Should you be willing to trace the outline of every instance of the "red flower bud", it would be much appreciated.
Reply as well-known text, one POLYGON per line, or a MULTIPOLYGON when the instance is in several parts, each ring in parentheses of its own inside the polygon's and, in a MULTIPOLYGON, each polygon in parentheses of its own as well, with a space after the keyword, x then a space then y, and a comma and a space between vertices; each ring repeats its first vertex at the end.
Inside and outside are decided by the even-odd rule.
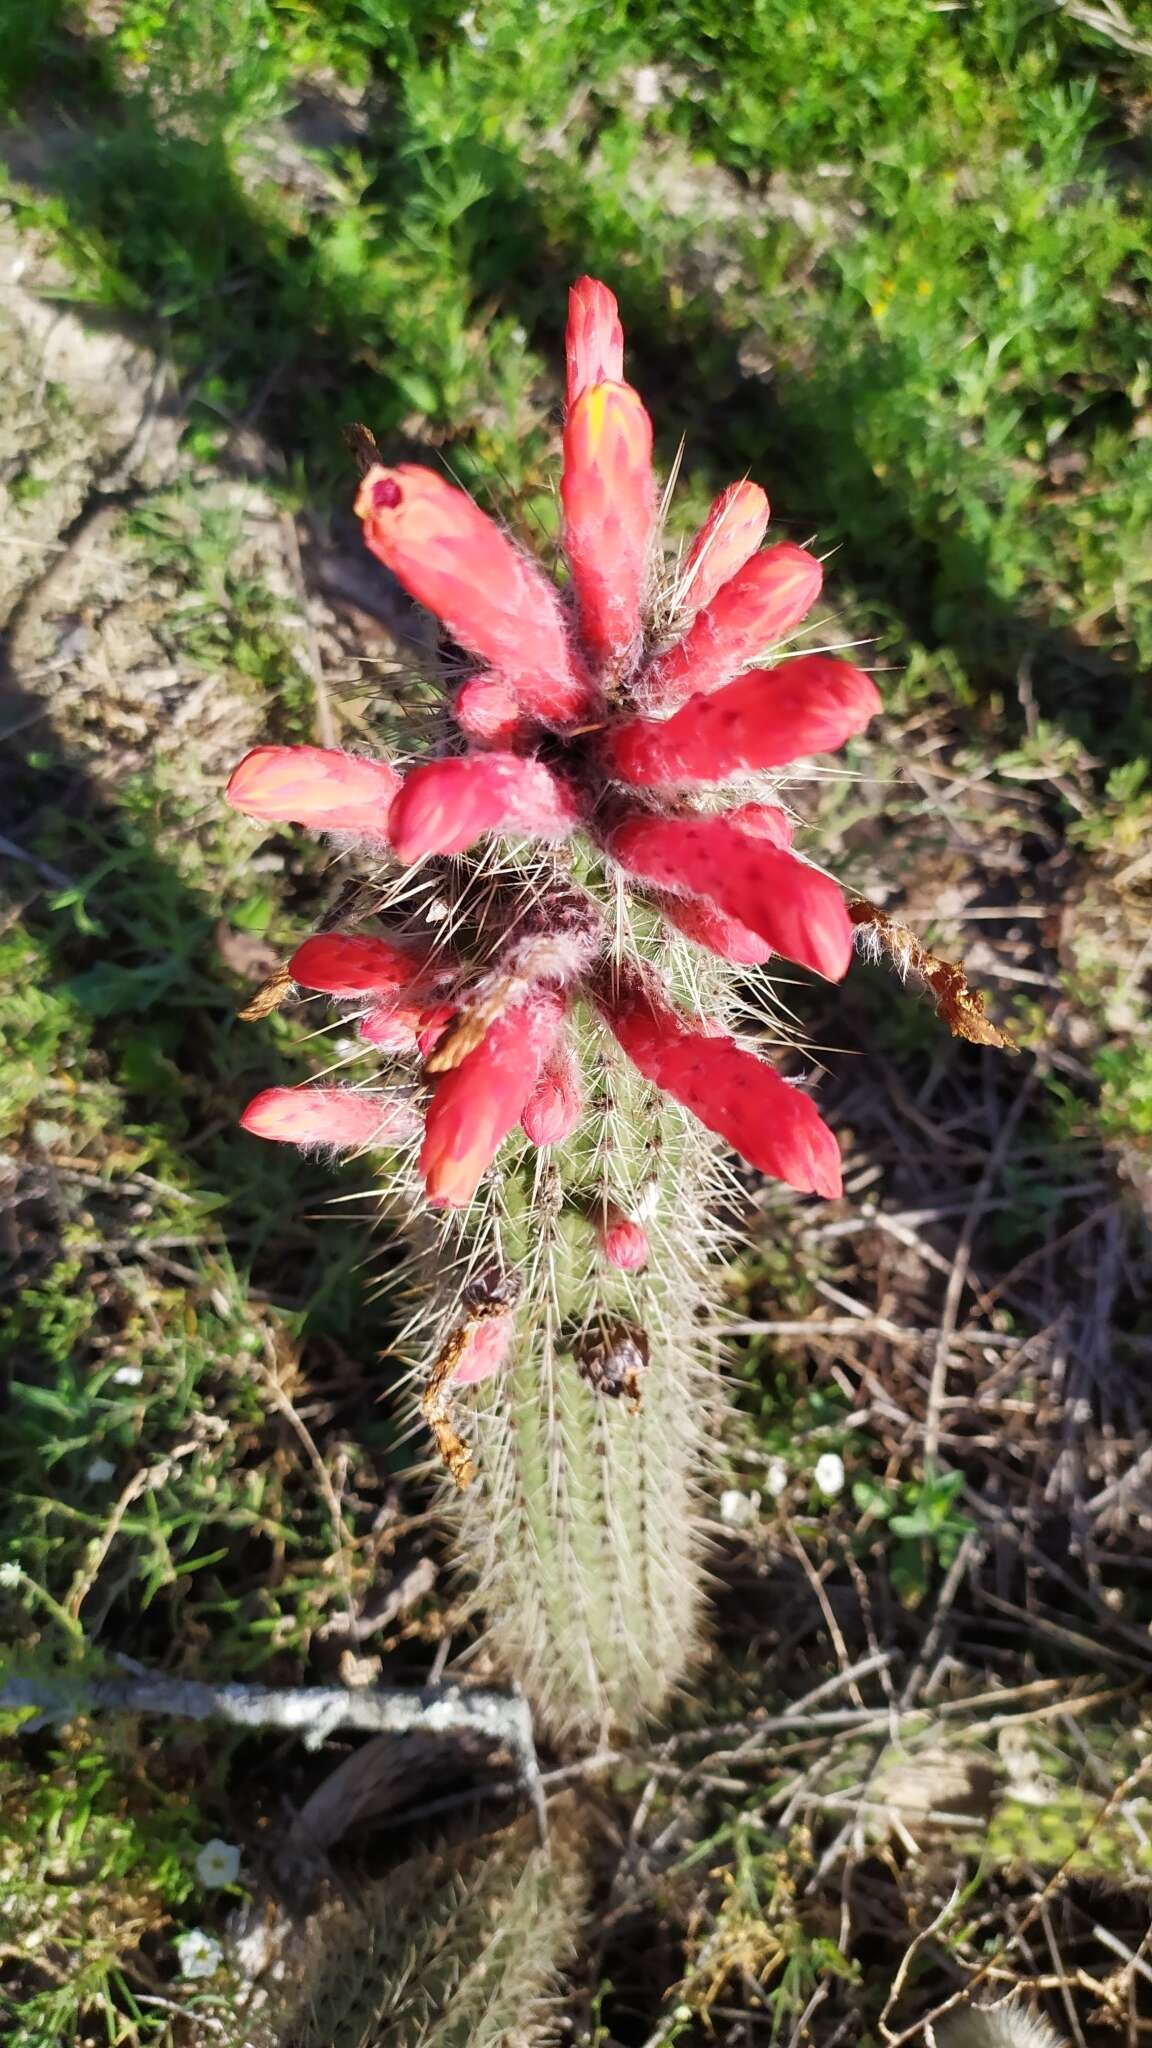
POLYGON ((565 836, 579 815, 570 793, 542 763, 517 755, 495 751, 433 761, 410 771, 390 815, 390 836, 395 853, 406 864, 431 854, 444 855, 463 851, 485 832, 555 839, 565 836))
POLYGON ((520 1118, 561 1027, 565 1006, 562 996, 541 989, 496 1019, 478 1046, 456 1067, 438 1076, 428 1111, 420 1165, 431 1207, 466 1207, 501 1143, 520 1118))
POLYGON ((525 711, 552 725, 575 723, 591 702, 587 680, 574 665, 558 593, 543 575, 471 498, 428 468, 407 464, 389 470, 375 465, 364 478, 355 504, 369 549, 394 572, 411 594, 440 618, 460 644, 478 654, 505 678, 525 711))
POLYGON ((808 1097, 788 1085, 767 1063, 713 1027, 692 1026, 649 993, 635 986, 623 989, 605 1009, 611 1028, 628 1056, 644 1076, 672 1096, 754 1166, 802 1192, 814 1192, 831 1199, 843 1193, 838 1143, 808 1097))
POLYGON ((414 950, 377 937, 334 933, 315 935, 304 942, 293 957, 289 967, 294 980, 302 987, 340 997, 354 997, 403 988, 418 980, 426 965, 424 958, 414 950))
POLYGON ((728 916, 762 937, 776 951, 836 981, 845 975, 854 950, 852 925, 840 891, 831 880, 723 816, 674 819, 647 817, 630 820, 613 832, 608 847, 623 867, 660 887, 707 898, 728 916))
POLYGON ((766 531, 770 509, 766 494, 756 483, 745 481, 728 486, 715 500, 686 557, 678 591, 680 604, 695 611, 710 603, 716 594, 759 549, 766 531))
POLYGON ((788 542, 755 554, 697 615, 684 637, 653 662, 642 682, 647 701, 656 707, 675 707, 692 694, 713 691, 758 657, 765 655, 801 622, 813 605, 822 585, 822 565, 806 551, 788 542))
POLYGON ((318 830, 351 832, 382 839, 386 833, 389 808, 400 785, 400 777, 390 765, 328 749, 304 745, 258 747, 247 754, 230 776, 225 798, 237 810, 266 822, 293 822, 318 830))
POLYGON ((609 1204, 598 1231, 601 1249, 608 1262, 623 1271, 639 1271, 646 1265, 650 1254, 650 1246, 646 1231, 639 1222, 626 1216, 615 1204, 609 1204))
POLYGON ((766 839, 771 844, 782 850, 789 850, 793 841, 793 827, 785 812, 775 806, 757 803, 747 803, 724 814, 728 822, 750 836, 766 839))
POLYGON ((513 1317, 505 1314, 485 1318, 472 1323, 463 1338, 458 1361, 448 1383, 454 1387, 475 1385, 492 1376, 506 1361, 513 1332, 513 1317))
POLYGON ((763 965, 772 957, 772 948, 765 940, 703 898, 681 898, 666 894, 659 897, 661 915, 685 936, 732 963, 750 966, 763 965))
POLYGON ((564 432, 564 466, 560 489, 564 515, 564 549, 569 560, 584 642, 603 661, 621 658, 635 645, 641 631, 641 604, 648 575, 656 503, 651 461, 653 427, 637 393, 621 382, 603 382, 587 386, 572 408, 564 432))
POLYGON ((413 1136, 420 1126, 412 1107, 381 1093, 363 1093, 335 1087, 304 1086, 300 1087, 275 1087, 262 1091, 249 1103, 240 1120, 243 1129, 262 1138, 300 1145, 332 1146, 342 1149, 398 1144, 413 1136))
POLYGON ((569 1047, 561 1042, 550 1058, 525 1106, 521 1120, 523 1129, 532 1143, 538 1147, 560 1143, 570 1135, 577 1126, 582 1115, 583 1103, 575 1061, 569 1047))
POLYGON ((523 736, 525 725, 518 698, 509 684, 493 674, 487 673, 471 677, 458 689, 453 705, 453 715, 461 730, 473 740, 488 745, 500 742, 509 744, 523 736))
POLYGON ((618 382, 622 379, 624 339, 615 297, 605 285, 586 275, 570 288, 566 344, 567 372, 567 404, 570 409, 587 388, 606 381, 618 382))
POLYGON ((835 749, 866 726, 882 705, 872 680, 853 666, 825 655, 802 656, 770 671, 752 670, 709 695, 696 695, 667 720, 634 719, 614 728, 605 749, 610 772, 635 785, 722 780, 741 772, 770 770, 811 754, 835 749))

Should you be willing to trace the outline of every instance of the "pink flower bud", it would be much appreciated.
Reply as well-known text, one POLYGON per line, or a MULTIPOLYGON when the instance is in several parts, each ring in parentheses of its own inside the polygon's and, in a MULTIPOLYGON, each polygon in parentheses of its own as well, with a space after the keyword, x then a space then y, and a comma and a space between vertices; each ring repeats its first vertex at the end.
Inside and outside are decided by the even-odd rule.
POLYGON ((381 839, 386 835, 389 807, 400 785, 400 777, 390 765, 330 749, 302 745, 259 747, 248 753, 233 772, 226 789, 226 799, 236 810, 266 822, 290 822, 325 831, 346 831, 381 839))
POLYGON ((495 751, 437 760, 411 770, 393 804, 390 819, 390 838, 397 856, 406 864, 432 854, 445 855, 463 851, 485 832, 554 839, 565 836, 579 816, 572 795, 542 763, 517 755, 495 751))
POLYGON ((455 1067, 438 1076, 428 1110, 420 1166, 431 1207, 466 1207, 502 1142, 519 1120, 553 1046, 564 1016, 564 998, 550 991, 540 990, 496 1019, 479 1045, 455 1067))
POLYGON ((402 1054, 415 1053, 418 1049, 417 1029, 422 1013, 413 1005, 387 1002, 372 1009, 362 1020, 359 1027, 359 1035, 362 1041, 381 1051, 402 1054))
POLYGON ((459 1359, 449 1381, 450 1386, 457 1387, 478 1384, 495 1374, 504 1364, 507 1358, 513 1332, 513 1317, 505 1314, 485 1318, 472 1323, 463 1337, 459 1359))
POLYGON ((603 382, 587 386, 572 408, 564 432, 564 466, 560 489, 564 515, 564 548, 569 561, 584 641, 597 658, 610 661, 624 656, 637 641, 641 630, 641 604, 647 579, 656 505, 651 459, 653 427, 637 393, 621 382, 603 382))
POLYGON ((853 928, 837 884, 787 853, 722 816, 672 819, 653 816, 629 820, 611 835, 609 849, 624 868, 663 888, 707 898, 726 914, 764 939, 775 951, 836 981, 844 977, 853 953, 853 928))
POLYGON ((556 727, 577 722, 592 700, 587 680, 574 664, 559 598, 553 586, 473 500, 430 469, 407 464, 389 470, 375 465, 364 478, 355 504, 369 549, 395 573, 410 593, 443 621, 455 639, 490 663, 512 688, 524 711, 556 727))
POLYGON ((822 585, 822 566, 810 553, 788 542, 755 554, 697 615, 684 637, 652 663, 642 683, 647 701, 656 707, 674 707, 693 694, 714 691, 756 658, 766 654, 801 622, 813 605, 822 585))
POLYGON ((624 339, 616 300, 610 289, 587 275, 570 288, 566 344, 567 374, 567 404, 570 409, 588 387, 607 381, 619 382, 622 378, 624 339))
POLYGON ((539 1147, 557 1144, 566 1139, 578 1125, 582 1114, 583 1102, 575 1061, 568 1045, 561 1042, 550 1057, 524 1109, 521 1120, 523 1129, 533 1144, 539 1147))
POLYGON ((646 1231, 639 1222, 626 1216, 615 1204, 609 1204, 598 1228, 599 1243, 604 1256, 613 1266, 625 1271, 639 1271, 646 1265, 650 1254, 650 1246, 646 1231))
POLYGON ((426 963, 422 954, 381 938, 351 934, 317 934, 304 942, 293 957, 289 967, 294 980, 303 988, 349 998, 407 987, 420 978, 426 963))
POLYGON ((728 486, 716 499, 686 558, 679 589, 680 603, 694 611, 704 607, 759 549, 766 531, 770 509, 766 494, 756 483, 745 481, 728 486))
POLYGON ((635 985, 625 988, 604 1008, 613 1032, 639 1072, 678 1101, 756 1167, 802 1192, 814 1192, 830 1199, 842 1194, 839 1147, 809 1098, 787 1084, 766 1062, 740 1046, 714 1026, 694 1027, 649 992, 635 985))
POLYGON ((493 674, 487 673, 469 678, 457 691, 453 704, 453 715, 461 730, 474 741, 487 745, 498 743, 510 744, 525 735, 526 725, 517 696, 509 684, 493 674))
POLYGON ((770 671, 754 669, 709 695, 695 695, 667 720, 635 719, 613 729, 605 749, 609 771, 635 785, 719 781, 742 772, 775 769, 807 755, 836 749, 865 726, 882 706, 874 685, 863 672, 844 662, 820 654, 798 658, 770 671))
POLYGON ((315 1086, 295 1087, 275 1087, 262 1091, 249 1103, 240 1120, 242 1128, 261 1138, 304 1146, 315 1145, 343 1149, 398 1144, 413 1136, 420 1126, 412 1107, 381 1093, 361 1093, 349 1089, 315 1086))

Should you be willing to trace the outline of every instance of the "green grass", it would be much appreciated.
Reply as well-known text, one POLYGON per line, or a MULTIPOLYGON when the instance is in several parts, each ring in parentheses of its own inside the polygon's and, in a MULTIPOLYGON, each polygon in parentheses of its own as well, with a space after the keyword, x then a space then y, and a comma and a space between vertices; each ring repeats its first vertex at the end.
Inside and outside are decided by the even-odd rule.
MULTIPOLYGON (((1036 1245, 1103 1144, 1146 1162, 1152 1137, 1147 994, 1117 938, 1117 899, 1138 918, 1148 875, 1113 886, 1146 848, 1149 823, 1152 464, 1147 125, 1150 67, 1066 12, 1015 0, 941 12, 895 0, 820 10, 788 1, 481 0, 474 10, 402 0, 129 0, 99 32, 77 7, 19 0, 0 69, 12 167, 3 192, 14 224, 60 266, 59 296, 88 315, 136 321, 168 352, 188 413, 179 483, 126 514, 125 542, 153 581, 176 658, 248 707, 249 733, 311 737, 311 688, 276 595, 244 554, 244 517, 211 492, 255 459, 283 506, 346 510, 351 487, 340 429, 362 416, 390 451, 444 460, 482 495, 551 532, 564 286, 586 268, 613 282, 666 466, 685 438, 684 526, 719 485, 750 472, 770 487, 779 531, 833 549, 838 632, 875 634, 895 734, 923 719, 965 760, 1037 795, 1076 868, 1079 905, 1055 993, 1007 995, 1024 1043, 1044 1044, 1059 1000, 1087 1020, 1081 1075, 1051 1074, 1035 1114, 1037 1170, 994 1226, 1006 1265, 1036 1245)), ((6 1295, 6 1545, 26 1576, 0 1594, 17 1658, 111 1650, 198 1673, 298 1675, 333 1604, 373 1569, 372 1520, 403 1454, 376 1399, 388 1316, 364 1300, 365 1230, 315 1221, 332 1173, 245 1141, 233 1126, 247 1094, 313 1057, 297 1027, 235 1023, 243 982, 220 958, 215 923, 286 947, 325 896, 320 862, 287 834, 268 847, 222 812, 218 756, 191 741, 104 773, 98 702, 86 727, 40 721, 14 738, 12 834, 70 885, 15 867, 11 913, 0 932, 0 1069, 5 1148, 30 1160, 18 1301, 6 1295), (318 1398, 321 1457, 352 1444, 356 1498, 341 1532, 269 1384, 318 1398)), ((163 1756, 149 1782, 113 1732, 45 1751, 34 1737, 10 1768, 23 1910, 45 1921, 56 1962, 83 1946, 92 1968, 28 1991, 21 2048, 145 2038, 163 2024, 135 2005, 133 1946, 91 1918, 99 1886, 118 1886, 160 1941, 147 1967, 171 1976, 171 1930, 203 1916, 187 1875, 203 1815, 173 1808, 163 1756), (56 1926, 46 1906, 61 1853, 83 1869, 77 1919, 56 1926)), ((822 1450, 840 1451, 902 1598, 925 1599, 968 1528, 952 1477, 905 1476, 881 1499, 841 1394, 766 1345, 744 1359, 742 1402, 760 1449, 808 1476, 822 1450)), ((862 974, 853 1011, 916 1090, 934 1059, 935 1025, 862 974)), ((872 784, 827 788, 822 817, 839 845, 868 848, 878 806, 900 819, 883 752, 872 784)), ((831 1267, 781 1241, 752 1260, 754 1288, 803 1317, 831 1267)), ((11 479, 7 520, 51 486, 39 454, 11 479)), ((830 1958, 798 1936, 788 2013, 830 1958)), ((767 1881, 740 1851, 732 1914, 767 1881)))

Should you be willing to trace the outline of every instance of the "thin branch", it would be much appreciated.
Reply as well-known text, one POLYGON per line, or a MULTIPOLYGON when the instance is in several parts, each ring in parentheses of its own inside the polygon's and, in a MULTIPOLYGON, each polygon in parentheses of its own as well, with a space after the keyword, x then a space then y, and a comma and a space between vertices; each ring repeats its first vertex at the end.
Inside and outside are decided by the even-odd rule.
POLYGON ((514 1756, 544 1840, 547 1834, 543 1792, 529 1707, 522 1695, 453 1684, 415 1689, 371 1688, 352 1690, 339 1687, 271 1688, 230 1682, 215 1684, 135 1671, 122 1677, 84 1679, 12 1678, 0 1687, 0 1710, 35 1709, 27 1730, 103 1711, 164 1715, 196 1721, 219 1720, 247 1730, 278 1728, 301 1736, 307 1749, 316 1750, 340 1727, 373 1734, 421 1732, 433 1736, 474 1732, 506 1747, 514 1756))

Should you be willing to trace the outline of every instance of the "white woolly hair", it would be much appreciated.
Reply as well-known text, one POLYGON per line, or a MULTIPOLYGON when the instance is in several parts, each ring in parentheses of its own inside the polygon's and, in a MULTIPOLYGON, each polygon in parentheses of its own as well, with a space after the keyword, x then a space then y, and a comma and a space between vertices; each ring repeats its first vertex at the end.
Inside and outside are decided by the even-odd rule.
POLYGON ((947 2016, 936 2029, 929 2029, 936 2048, 1064 2048, 1064 2038, 1045 2016, 1024 2003, 1020 1997, 1014 1996, 992 2005, 961 2008, 947 2016))

